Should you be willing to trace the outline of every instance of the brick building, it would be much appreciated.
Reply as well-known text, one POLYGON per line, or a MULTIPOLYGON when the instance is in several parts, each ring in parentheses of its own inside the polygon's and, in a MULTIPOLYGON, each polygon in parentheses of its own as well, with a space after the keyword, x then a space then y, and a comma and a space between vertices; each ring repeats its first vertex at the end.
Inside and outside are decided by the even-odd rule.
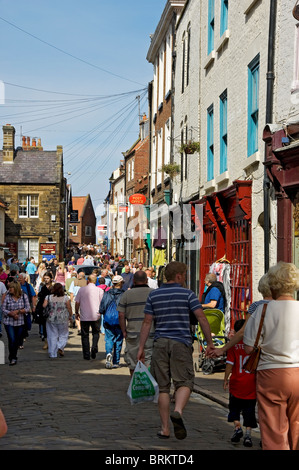
POLYGON ((0 197, 7 206, 5 217, 5 244, 18 257, 20 262, 24 261, 28 256, 33 256, 37 262, 46 256, 55 256, 60 259, 64 259, 64 254, 66 239, 66 232, 65 228, 67 216, 66 191, 66 181, 63 175, 63 151, 61 146, 57 146, 57 150, 49 151, 44 151, 40 141, 23 137, 23 146, 15 148, 15 129, 12 125, 8 124, 3 127, 3 149, 0 153, 0 197))
POLYGON ((144 114, 140 124, 140 134, 138 140, 128 151, 123 154, 125 159, 125 194, 127 205, 127 233, 125 249, 125 254, 127 259, 131 259, 135 258, 146 265, 149 261, 147 246, 144 241, 145 226, 146 220, 145 205, 148 201, 148 187, 149 149, 149 134, 148 127, 149 121, 144 114), (140 194, 144 196, 145 204, 139 205, 130 203, 130 197, 136 194, 140 194))
POLYGON ((96 218, 91 198, 89 194, 87 196, 77 197, 72 196, 72 216, 70 220, 69 229, 69 245, 86 244, 96 244, 96 236, 95 232, 96 228, 96 218))

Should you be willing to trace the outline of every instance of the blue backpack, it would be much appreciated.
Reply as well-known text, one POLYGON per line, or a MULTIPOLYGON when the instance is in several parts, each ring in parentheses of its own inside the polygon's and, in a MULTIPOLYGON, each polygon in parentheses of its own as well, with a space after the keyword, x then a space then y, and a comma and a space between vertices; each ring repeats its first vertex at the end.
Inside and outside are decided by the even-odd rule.
POLYGON ((111 326, 119 325, 119 317, 117 307, 115 300, 112 300, 112 301, 107 308, 104 315, 104 324, 107 324, 111 326))

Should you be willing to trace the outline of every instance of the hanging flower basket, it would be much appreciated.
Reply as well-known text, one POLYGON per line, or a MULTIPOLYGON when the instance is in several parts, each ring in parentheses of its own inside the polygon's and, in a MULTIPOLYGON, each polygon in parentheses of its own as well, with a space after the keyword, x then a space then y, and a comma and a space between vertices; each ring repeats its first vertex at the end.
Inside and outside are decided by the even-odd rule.
POLYGON ((180 165, 174 163, 170 163, 168 164, 164 164, 159 171, 166 173, 172 179, 176 177, 180 172, 180 165))
POLYGON ((198 142, 193 142, 189 141, 189 142, 182 144, 179 150, 179 153, 192 154, 193 154, 200 151, 200 143, 198 142))

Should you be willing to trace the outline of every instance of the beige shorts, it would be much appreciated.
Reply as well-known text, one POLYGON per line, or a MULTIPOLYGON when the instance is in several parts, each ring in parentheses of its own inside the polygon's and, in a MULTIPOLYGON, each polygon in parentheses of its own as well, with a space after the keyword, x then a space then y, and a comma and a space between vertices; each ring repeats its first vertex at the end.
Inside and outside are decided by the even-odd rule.
MULTIPOLYGON (((126 339, 124 357, 126 363, 131 370, 134 370, 137 364, 137 355, 139 347, 139 336, 131 338, 127 337, 126 339)), ((147 342, 146 342, 144 350, 145 356, 145 364, 148 368, 151 363, 152 352, 153 346, 153 338, 148 338, 147 342)))
POLYGON ((194 382, 193 350, 192 346, 188 346, 181 342, 180 342, 166 338, 159 338, 154 343, 151 365, 151 373, 158 383, 160 393, 170 393, 171 382, 172 380, 176 390, 182 386, 190 388, 191 392, 193 390, 194 382))

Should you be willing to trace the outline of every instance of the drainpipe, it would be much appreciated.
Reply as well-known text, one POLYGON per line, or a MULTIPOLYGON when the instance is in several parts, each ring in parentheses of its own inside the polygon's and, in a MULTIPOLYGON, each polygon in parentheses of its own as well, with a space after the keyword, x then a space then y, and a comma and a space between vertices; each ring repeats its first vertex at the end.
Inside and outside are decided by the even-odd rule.
MULTIPOLYGON (((266 124, 272 123, 273 117, 273 92, 275 76, 274 75, 274 59, 275 37, 276 27, 277 5, 277 0, 271 0, 270 5, 269 30, 268 39, 268 55, 267 78, 266 110, 266 124)), ((263 185, 264 193, 264 267, 265 273, 269 270, 270 238, 270 181, 267 172, 266 166, 264 166, 264 181, 263 185)), ((264 160, 266 163, 267 155, 267 144, 265 144, 265 155, 264 160)))
POLYGON ((146 214, 148 222, 147 225, 149 232, 146 237, 148 248, 149 266, 152 266, 152 244, 151 235, 150 228, 151 230, 150 221, 150 215, 151 193, 151 171, 152 149, 152 131, 153 133, 152 124, 152 102, 153 84, 151 81, 148 85, 148 91, 149 113, 149 162, 148 169, 149 167, 148 185, 148 199, 146 207, 146 214))

